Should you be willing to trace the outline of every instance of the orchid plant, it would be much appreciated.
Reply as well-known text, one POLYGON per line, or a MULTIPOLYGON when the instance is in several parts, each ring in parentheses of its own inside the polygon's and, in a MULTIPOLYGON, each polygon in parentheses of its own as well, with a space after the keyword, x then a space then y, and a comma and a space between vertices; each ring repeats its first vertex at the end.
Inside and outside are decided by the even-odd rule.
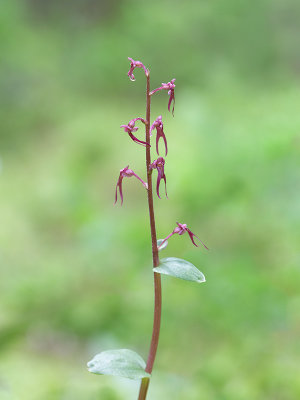
POLYGON ((146 399, 152 371, 156 356, 160 332, 161 312, 161 273, 183 279, 200 283, 205 281, 204 275, 192 264, 185 260, 173 257, 159 259, 158 252, 166 248, 169 239, 176 234, 181 236, 187 231, 193 245, 198 247, 195 238, 207 249, 204 243, 184 224, 178 222, 173 231, 163 239, 157 239, 153 200, 152 177, 153 170, 157 169, 156 193, 160 200, 160 184, 163 179, 165 186, 165 193, 167 198, 165 167, 165 159, 161 157, 151 161, 151 139, 152 133, 156 128, 156 152, 159 157, 159 141, 162 137, 165 148, 165 157, 168 152, 167 141, 161 115, 151 124, 151 97, 160 90, 167 90, 169 95, 168 108, 169 112, 173 102, 172 113, 174 117, 175 93, 175 78, 150 92, 150 70, 141 62, 128 58, 130 62, 130 68, 128 74, 131 81, 136 81, 133 73, 136 68, 141 68, 144 72, 146 79, 146 119, 140 117, 134 118, 126 125, 120 125, 135 143, 145 147, 146 159, 146 170, 147 182, 138 176, 128 165, 120 171, 115 193, 115 205, 118 200, 118 191, 123 205, 123 178, 134 177, 139 180, 145 189, 147 194, 150 221, 154 282, 154 318, 152 336, 147 363, 135 352, 127 349, 110 350, 99 353, 88 363, 88 370, 93 373, 119 376, 134 379, 141 379, 140 390, 138 400, 146 399), (138 139, 134 134, 139 129, 136 125, 138 120, 145 125, 145 141, 138 139))

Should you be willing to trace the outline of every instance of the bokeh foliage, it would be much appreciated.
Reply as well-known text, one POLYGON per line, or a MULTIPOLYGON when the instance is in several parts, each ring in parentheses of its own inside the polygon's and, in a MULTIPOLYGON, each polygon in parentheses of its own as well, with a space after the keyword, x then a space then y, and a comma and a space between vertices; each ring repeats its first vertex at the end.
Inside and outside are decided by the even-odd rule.
POLYGON ((151 69, 152 87, 177 77, 175 119, 167 111, 167 96, 159 93, 153 100, 153 117, 163 116, 170 151, 166 163, 169 200, 155 201, 159 237, 164 237, 175 227, 175 221, 185 222, 210 248, 209 253, 193 248, 187 237, 173 237, 163 257, 175 256, 189 260, 205 274, 207 282, 199 286, 167 277, 163 278, 163 322, 158 356, 148 399, 201 400, 294 400, 300 397, 299 243, 300 239, 299 164, 300 146, 299 85, 299 3, 291 0, 227 1, 111 1, 79 0, 73 1, 12 0, 1 2, 0 25, 1 54, 0 75, 1 100, 0 249, 0 399, 93 400, 120 400, 136 397, 138 383, 90 375, 84 366, 94 353, 111 348, 131 348, 146 357, 152 328, 153 294, 148 219, 145 194, 135 180, 124 182, 125 200, 123 208, 113 206, 114 187, 119 169, 128 164, 139 174, 143 176, 144 156, 142 148, 130 142, 118 126, 136 116, 144 115, 144 79, 139 70, 134 84, 129 81, 127 56, 142 60, 151 69))

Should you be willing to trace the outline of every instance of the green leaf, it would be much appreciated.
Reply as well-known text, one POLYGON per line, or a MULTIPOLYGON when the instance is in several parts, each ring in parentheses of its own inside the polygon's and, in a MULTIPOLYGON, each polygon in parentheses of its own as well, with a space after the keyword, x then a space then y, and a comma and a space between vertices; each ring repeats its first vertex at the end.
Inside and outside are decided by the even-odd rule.
POLYGON ((98 354, 90 361, 87 364, 89 372, 95 373, 96 374, 111 375, 129 378, 132 379, 140 379, 144 377, 151 377, 145 370, 146 365, 144 361, 138 354, 133 351, 126 349, 120 349, 114 350, 104 351, 98 354))
MULTIPOLYGON (((167 239, 162 246, 157 250, 160 251, 166 248, 168 244, 168 243, 167 239)), ((165 239, 158 239, 157 242, 157 246, 159 247, 164 240, 165 239)))
POLYGON ((194 265, 189 262, 182 259, 177 258, 173 257, 169 257, 160 260, 160 265, 152 270, 155 272, 172 276, 185 280, 199 282, 197 283, 206 282, 205 277, 194 265))

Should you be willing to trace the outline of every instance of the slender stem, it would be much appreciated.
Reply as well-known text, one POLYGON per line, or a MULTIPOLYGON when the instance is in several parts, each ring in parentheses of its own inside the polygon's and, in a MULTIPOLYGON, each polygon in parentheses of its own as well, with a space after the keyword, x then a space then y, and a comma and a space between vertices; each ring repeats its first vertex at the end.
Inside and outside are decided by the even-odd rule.
MULTIPOLYGON (((154 272, 154 316, 152 336, 149 353, 145 370, 151 374, 156 355, 159 339, 161 316, 161 278, 160 274, 154 272)), ((149 167, 151 160, 150 146, 146 146, 146 166, 147 170, 148 194, 148 202, 150 222, 152 246, 153 267, 159 266, 159 260, 158 253, 156 232, 154 211, 153 202, 152 179, 152 172, 149 167)), ((147 123, 145 127, 146 131, 146 142, 150 145, 150 107, 151 103, 150 90, 150 73, 149 70, 147 74, 146 101, 147 99, 146 108, 146 119, 147 123)), ((149 383, 149 378, 142 379, 138 400, 145 400, 147 394, 149 383)))
POLYGON ((141 383, 139 395, 138 400, 142 400, 146 399, 146 397, 150 380, 149 378, 143 378, 141 383))

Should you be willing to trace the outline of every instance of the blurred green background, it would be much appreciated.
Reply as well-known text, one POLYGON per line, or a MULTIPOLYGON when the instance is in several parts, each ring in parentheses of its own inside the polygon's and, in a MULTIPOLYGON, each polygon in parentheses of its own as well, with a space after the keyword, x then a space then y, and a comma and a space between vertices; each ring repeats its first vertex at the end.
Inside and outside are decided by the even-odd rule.
POLYGON ((159 349, 149 393, 148 400, 295 400, 300 398, 300 269, 300 172, 300 115, 299 111, 300 37, 300 3, 292 0, 160 1, 33 0, 23 1, 0 1, 0 34, 1 48, 0 81, 1 96, 0 187, 0 400, 119 400, 137 398, 139 382, 89 374, 85 364, 95 353, 112 348, 129 348, 147 357, 152 327, 153 301, 150 237, 145 193, 135 179, 124 181, 124 206, 113 206, 114 192, 119 170, 128 164, 138 175, 145 176, 143 148, 131 142, 119 126, 145 113, 145 80, 141 70, 137 70, 135 84, 128 80, 128 56, 141 61, 151 69, 152 89, 176 77, 175 119, 167 110, 167 93, 156 94, 152 102, 152 119, 162 114, 169 147, 166 165, 169 199, 155 200, 158 236, 163 238, 174 229, 176 220, 185 223, 210 247, 209 253, 193 247, 187 235, 173 237, 163 256, 176 256, 191 261, 206 275, 207 283, 199 285, 163 276, 163 318, 159 349))

